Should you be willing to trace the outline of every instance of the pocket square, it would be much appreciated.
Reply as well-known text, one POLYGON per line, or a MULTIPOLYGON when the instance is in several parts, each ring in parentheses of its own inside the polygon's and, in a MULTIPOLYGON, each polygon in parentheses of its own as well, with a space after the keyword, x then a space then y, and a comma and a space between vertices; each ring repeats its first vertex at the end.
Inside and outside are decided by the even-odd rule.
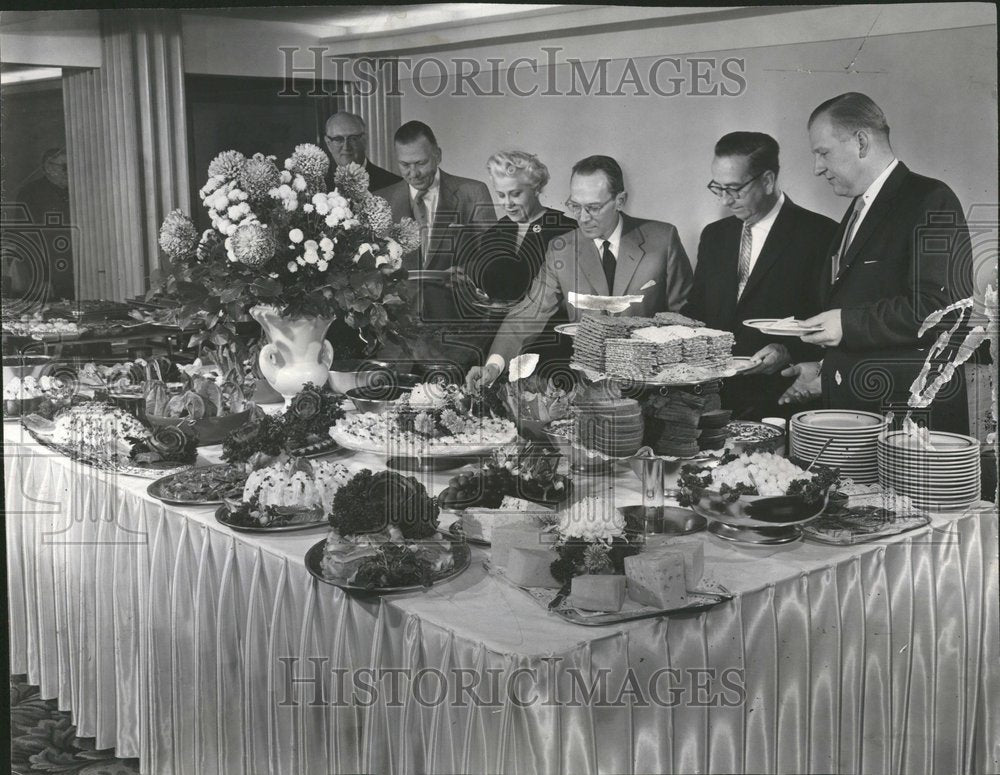
POLYGON ((863 265, 878 263, 879 263, 879 259, 875 259, 871 260, 863 261, 863 265))
POLYGON ((640 291, 644 291, 650 288, 655 286, 657 284, 655 280, 651 280, 646 283, 640 288, 640 291))

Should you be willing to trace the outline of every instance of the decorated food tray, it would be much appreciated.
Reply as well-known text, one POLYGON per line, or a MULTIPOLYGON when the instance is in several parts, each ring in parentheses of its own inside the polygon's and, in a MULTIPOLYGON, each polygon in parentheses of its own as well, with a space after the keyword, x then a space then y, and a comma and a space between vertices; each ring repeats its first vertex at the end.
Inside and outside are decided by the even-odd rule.
POLYGON ((218 522, 236 531, 250 533, 282 533, 299 531, 321 527, 328 528, 329 522, 319 509, 303 509, 295 513, 289 513, 280 518, 278 523, 269 525, 253 524, 253 520, 240 520, 234 519, 234 514, 229 505, 222 505, 215 511, 215 517, 218 522))
POLYGON ((142 464, 120 462, 119 459, 86 452, 72 446, 55 443, 45 436, 36 432, 26 424, 24 427, 35 440, 43 446, 59 453, 74 461, 85 464, 100 470, 146 478, 159 479, 169 474, 177 473, 192 466, 168 461, 154 462, 142 464))
POLYGON ((828 507, 820 517, 802 527, 804 537, 817 542, 835 545, 850 545, 883 539, 926 526, 930 523, 930 517, 913 506, 911 499, 891 491, 886 492, 878 485, 864 486, 851 483, 843 486, 843 491, 831 496, 828 507))
POLYGON ((488 561, 484 565, 489 573, 509 585, 523 592, 543 608, 550 611, 566 621, 583 626, 607 626, 635 620, 659 617, 676 613, 691 613, 705 610, 733 598, 733 594, 719 583, 703 578, 702 589, 689 591, 689 600, 685 606, 669 609, 659 609, 627 599, 619 612, 596 612, 582 611, 566 604, 567 597, 562 590, 534 587, 524 587, 516 584, 506 577, 502 568, 494 567, 488 561))
POLYGON ((147 494, 168 504, 195 506, 216 505, 224 503, 227 498, 237 498, 241 496, 247 473, 242 465, 220 464, 192 468, 160 478, 148 485, 147 494))
POLYGON ((571 362, 569 367, 580 372, 590 381, 597 382, 610 379, 649 387, 681 387, 711 382, 735 376, 741 370, 731 363, 723 368, 713 368, 693 366, 685 367, 689 376, 683 378, 662 380, 656 379, 644 379, 601 372, 578 363, 571 362))
POLYGON ((429 438, 401 430, 395 425, 391 414, 362 413, 351 413, 337 422, 330 430, 330 436, 338 444, 346 449, 382 455, 390 454, 417 457, 462 457, 489 453, 498 446, 513 442, 518 435, 513 422, 505 419, 487 418, 482 421, 481 431, 440 438, 429 438))
MULTIPOLYGON (((310 574, 320 581, 355 594, 375 596, 423 591, 427 588, 419 584, 400 586, 376 587, 368 587, 350 583, 343 579, 327 576, 322 569, 322 562, 326 545, 326 538, 311 546, 305 556, 305 565, 310 574)), ((471 550, 467 543, 454 540, 451 545, 454 562, 452 567, 442 572, 433 579, 432 586, 447 582, 464 572, 471 565, 471 550)))
POLYGON ((298 457, 311 458, 315 458, 345 451, 334 439, 328 438, 293 450, 291 454, 298 457))

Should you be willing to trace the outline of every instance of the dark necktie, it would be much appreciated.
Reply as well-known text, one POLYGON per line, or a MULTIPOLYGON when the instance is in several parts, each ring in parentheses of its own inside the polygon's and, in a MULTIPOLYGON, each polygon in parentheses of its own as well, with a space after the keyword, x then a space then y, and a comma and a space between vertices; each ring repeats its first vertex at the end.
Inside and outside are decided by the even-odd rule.
POLYGON ((833 259, 831 280, 831 284, 836 282, 840 272, 840 268, 854 235, 853 233, 860 214, 865 205, 863 197, 859 196, 856 200, 853 207, 852 213, 844 233, 842 243, 840 249, 833 259))
POLYGON ((613 294, 614 290, 614 285, 616 261, 611 249, 609 241, 605 240, 602 245, 602 264, 605 276, 608 284, 609 294, 613 294))

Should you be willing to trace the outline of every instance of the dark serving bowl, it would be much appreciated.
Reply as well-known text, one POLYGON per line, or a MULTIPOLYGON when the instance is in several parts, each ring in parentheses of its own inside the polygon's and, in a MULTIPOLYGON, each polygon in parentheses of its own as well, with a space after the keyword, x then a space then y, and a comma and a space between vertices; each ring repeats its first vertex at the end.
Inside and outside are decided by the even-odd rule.
POLYGON ((390 382, 359 387, 348 390, 346 394, 360 412, 372 412, 380 414, 384 413, 395 406, 396 402, 405 395, 409 394, 416 385, 420 383, 420 379, 412 375, 393 375, 397 378, 390 382))
POLYGON ((198 440, 198 446, 206 446, 221 443, 229 433, 247 423, 252 413, 248 409, 247 411, 215 417, 204 418, 193 422, 186 418, 177 418, 145 414, 145 419, 150 425, 159 427, 170 426, 177 426, 190 423, 198 440))

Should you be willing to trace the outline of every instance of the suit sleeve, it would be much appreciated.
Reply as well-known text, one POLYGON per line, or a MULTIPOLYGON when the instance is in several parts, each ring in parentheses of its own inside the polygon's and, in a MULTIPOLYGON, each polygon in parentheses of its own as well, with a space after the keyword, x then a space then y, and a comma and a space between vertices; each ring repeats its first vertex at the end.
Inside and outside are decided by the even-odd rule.
POLYGON ((470 181, 463 193, 465 198, 467 223, 474 232, 483 232, 497 221, 495 207, 488 187, 480 181, 470 181))
POLYGON ((669 231, 666 249, 665 262, 665 275, 664 280, 667 311, 680 312, 684 306, 692 287, 692 272, 690 262, 678 235, 676 228, 671 225, 669 231))
POLYGON ((842 308, 843 347, 853 350, 859 350, 918 344, 918 329, 928 315, 971 293, 970 239, 960 203, 952 191, 943 184, 927 193, 918 209, 919 216, 908 236, 907 249, 911 258, 901 294, 882 298, 870 303, 842 308), (937 223, 928 226, 930 216, 935 216, 937 223))
POLYGON ((697 265, 694 272, 691 288, 681 313, 696 320, 704 320, 705 310, 706 276, 709 271, 707 252, 706 230, 703 230, 699 241, 697 265))
POLYGON ((557 262, 555 250, 551 246, 546 253, 544 264, 536 276, 525 298, 509 312, 500 327, 491 348, 491 352, 500 355, 508 362, 513 357, 519 354, 525 342, 543 331, 548 321, 559 308, 563 294, 555 266, 557 262))

